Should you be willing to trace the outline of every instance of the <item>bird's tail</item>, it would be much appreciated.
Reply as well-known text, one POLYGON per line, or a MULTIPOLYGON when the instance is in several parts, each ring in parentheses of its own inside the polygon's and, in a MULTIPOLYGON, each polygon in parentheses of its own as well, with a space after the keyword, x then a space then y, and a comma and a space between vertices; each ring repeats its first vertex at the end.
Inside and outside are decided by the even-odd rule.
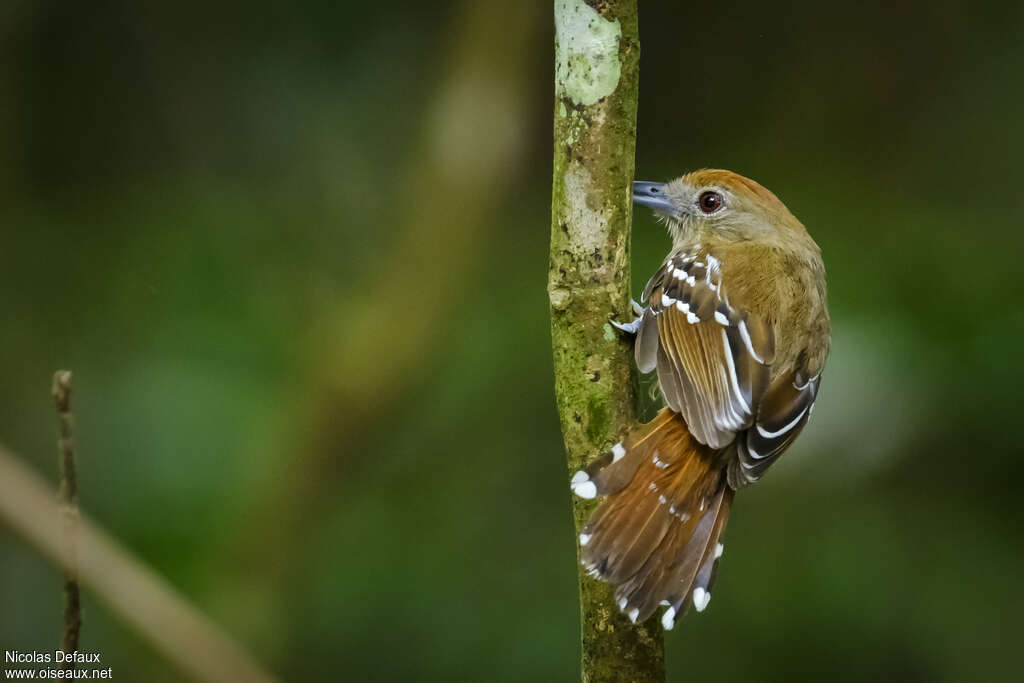
POLYGON ((580 535, 581 559, 592 575, 616 585, 615 597, 621 610, 634 622, 648 619, 660 604, 668 606, 661 622, 668 629, 691 604, 700 612, 706 607, 722 548, 720 540, 731 506, 734 491, 728 486, 721 451, 710 449, 694 440, 681 416, 666 408, 652 421, 635 429, 629 436, 572 478, 573 490, 582 497, 608 496, 595 511, 580 535))

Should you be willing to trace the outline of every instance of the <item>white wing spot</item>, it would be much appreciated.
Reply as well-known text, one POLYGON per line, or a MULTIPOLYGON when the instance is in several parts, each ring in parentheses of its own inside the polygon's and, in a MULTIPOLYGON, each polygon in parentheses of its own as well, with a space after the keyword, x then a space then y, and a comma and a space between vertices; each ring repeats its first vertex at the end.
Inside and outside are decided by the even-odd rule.
POLYGON ((717 543, 716 546, 714 558, 717 559, 721 557, 724 551, 724 547, 722 543, 717 543))
POLYGON ((589 480, 589 475, 584 471, 580 470, 575 473, 571 480, 571 485, 575 485, 589 480))
MULTIPOLYGON (((747 444, 747 451, 751 457, 757 460, 767 457, 771 453, 760 454, 752 448, 747 444)), ((754 465, 753 462, 747 469, 752 469, 754 465)), ((745 464, 742 461, 741 464, 745 464)))
POLYGON ((638 608, 635 608, 628 613, 630 621, 635 624, 638 616, 639 612, 638 608))
POLYGON ((745 321, 741 321, 739 324, 740 333, 746 347, 751 356, 759 363, 763 365, 765 361, 756 353, 753 347, 745 321))
POLYGON ((675 607, 669 607, 665 612, 662 617, 662 625, 665 630, 670 630, 674 627, 675 607))
POLYGON ((736 398, 740 403, 743 410, 747 415, 751 414, 751 408, 745 396, 738 383, 738 377, 729 341, 724 328, 721 332, 724 348, 724 355, 726 359, 731 384, 736 398))
POLYGON ((687 321, 691 324, 695 324, 700 321, 700 318, 695 314, 690 311, 687 315, 687 321))
POLYGON ((727 326, 729 325, 729 321, 726 315, 719 311, 716 311, 714 315, 716 321, 723 325, 727 326))
POLYGON ((802 385, 797 385, 795 381, 793 383, 794 388, 801 391, 805 389, 810 383, 816 381, 820 377, 820 373, 809 379, 802 385))
POLYGON ((674 304, 676 300, 664 293, 663 292, 661 299, 661 303, 663 308, 669 308, 674 304))
POLYGON ((777 431, 771 432, 764 429, 757 423, 757 430, 760 435, 765 438, 775 438, 789 431, 802 419, 807 409, 806 406, 792 421, 777 431))
POLYGON ((626 455, 626 450, 620 442, 616 444, 612 447, 613 463, 618 461, 626 455))
POLYGON ((586 546, 593 535, 590 534, 582 533, 579 537, 579 541, 581 546, 586 546))
POLYGON ((684 313, 689 313, 689 304, 679 300, 676 304, 678 310, 684 313))

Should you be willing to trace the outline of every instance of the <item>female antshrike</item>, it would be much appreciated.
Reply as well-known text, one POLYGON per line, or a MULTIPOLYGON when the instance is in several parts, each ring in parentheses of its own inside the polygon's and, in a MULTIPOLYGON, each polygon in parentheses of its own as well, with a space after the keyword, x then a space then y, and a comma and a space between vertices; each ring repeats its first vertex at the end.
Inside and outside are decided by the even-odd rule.
POLYGON ((660 604, 668 607, 661 621, 667 630, 691 604, 700 612, 707 606, 722 544, 721 539, 735 491, 758 480, 794 441, 810 417, 830 344, 830 323, 826 303, 825 272, 818 247, 803 226, 771 191, 744 177, 725 170, 699 170, 667 183, 634 182, 633 202, 652 208, 669 229, 673 249, 646 286, 635 321, 615 326, 635 336, 635 359, 641 372, 655 371, 666 406, 652 422, 634 427, 625 439, 572 478, 571 487, 580 497, 606 496, 581 533, 582 561, 592 574, 615 585, 617 605, 634 621, 648 619, 660 604))

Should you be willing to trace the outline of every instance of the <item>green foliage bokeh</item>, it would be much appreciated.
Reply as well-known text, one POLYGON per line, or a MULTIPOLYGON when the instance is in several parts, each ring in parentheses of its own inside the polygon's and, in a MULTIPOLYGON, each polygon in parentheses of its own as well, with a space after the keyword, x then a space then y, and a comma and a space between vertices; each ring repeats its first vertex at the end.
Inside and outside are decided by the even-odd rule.
MULTIPOLYGON (((374 408, 322 435, 303 434, 322 320, 377 294, 368 287, 401 236, 408 168, 416 168, 458 7, 429 3, 247 3, 66 3, 23 0, 0 7, 0 366, 0 440, 49 478, 57 469, 48 378, 59 366, 74 369, 83 509, 288 680, 572 680, 578 656, 574 553, 567 483, 553 398, 546 295, 552 84, 551 17, 542 11, 531 39, 520 161, 493 184, 494 215, 479 223, 470 266, 418 350, 417 363, 367 400, 374 408)), ((836 5, 740 3, 712 12, 682 3, 640 4, 641 76, 637 170, 641 179, 661 180, 701 166, 729 167, 771 187, 816 236, 828 267, 835 343, 812 424, 780 465, 736 502, 712 608, 687 618, 668 636, 669 681, 992 681, 1013 679, 1021 667, 1018 617, 1024 601, 1017 408, 1024 367, 1017 354, 1024 315, 1019 257, 1024 209, 1017 168, 1024 153, 1024 16, 1018 3, 936 3, 836 5)), ((53 650, 58 639, 60 576, 38 553, 0 524, 0 649, 53 650)), ((123 680, 174 681, 181 676, 86 591, 82 650, 98 650, 123 680)), ((664 254, 668 240, 646 211, 639 211, 633 239, 636 292, 664 254)), ((464 197, 436 196, 457 223, 464 197)), ((406 334, 399 306, 385 334, 406 334)), ((387 367, 389 358, 367 355, 367 372, 387 367)), ((407 307, 429 282, 409 281, 407 307)), ((520 11, 495 2, 494 13, 520 11)))

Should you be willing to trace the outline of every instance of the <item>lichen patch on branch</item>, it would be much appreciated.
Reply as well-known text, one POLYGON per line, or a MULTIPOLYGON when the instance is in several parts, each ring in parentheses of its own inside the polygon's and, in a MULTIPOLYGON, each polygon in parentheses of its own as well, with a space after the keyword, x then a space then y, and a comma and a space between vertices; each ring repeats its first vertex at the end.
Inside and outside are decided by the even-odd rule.
POLYGON ((569 98, 575 104, 588 106, 613 93, 618 85, 621 73, 621 64, 619 58, 619 44, 622 34, 621 24, 617 19, 609 21, 582 0, 555 0, 556 56, 556 95, 569 98))
POLYGON ((567 211, 567 218, 576 229, 575 234, 576 239, 572 245, 578 252, 587 253, 602 249, 608 240, 609 221, 601 209, 600 200, 595 201, 593 183, 590 173, 586 167, 576 162, 570 162, 564 176, 565 190, 565 204, 567 211))

